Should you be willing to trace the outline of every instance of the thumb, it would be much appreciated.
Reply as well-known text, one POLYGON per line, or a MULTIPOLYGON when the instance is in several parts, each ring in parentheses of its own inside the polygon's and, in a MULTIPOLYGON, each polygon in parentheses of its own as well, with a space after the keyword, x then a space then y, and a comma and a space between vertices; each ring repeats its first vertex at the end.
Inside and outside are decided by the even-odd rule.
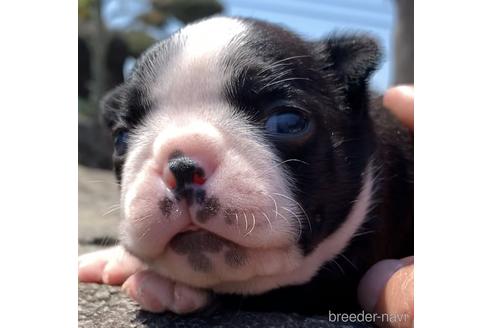
POLYGON ((388 109, 405 125, 413 131, 414 125, 414 87, 409 85, 399 85, 401 86, 393 87, 386 91, 383 98, 383 105, 388 109))
POLYGON ((383 327, 412 327, 414 310, 413 303, 414 298, 413 287, 413 277, 414 271, 413 256, 398 260, 384 260, 377 263, 368 270, 359 283, 358 294, 359 301, 363 309, 368 312, 372 312, 388 315, 379 317, 379 325, 383 327))

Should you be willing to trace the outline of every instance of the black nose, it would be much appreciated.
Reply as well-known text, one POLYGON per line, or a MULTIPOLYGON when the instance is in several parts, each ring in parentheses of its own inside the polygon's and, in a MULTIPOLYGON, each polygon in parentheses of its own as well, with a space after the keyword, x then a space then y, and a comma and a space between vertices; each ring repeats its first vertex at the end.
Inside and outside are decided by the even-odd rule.
POLYGON ((193 184, 198 185, 202 185, 205 183, 206 179, 204 175, 204 170, 192 159, 186 156, 182 152, 176 151, 170 158, 168 162, 168 167, 170 171, 174 178, 175 182, 171 188, 178 192, 183 190, 187 185, 193 184))
POLYGON ((196 163, 190 158, 183 155, 181 156, 175 157, 169 160, 168 165, 169 168, 176 180, 176 189, 180 189, 186 185, 184 184, 191 184, 193 179, 194 174, 197 169, 196 163))

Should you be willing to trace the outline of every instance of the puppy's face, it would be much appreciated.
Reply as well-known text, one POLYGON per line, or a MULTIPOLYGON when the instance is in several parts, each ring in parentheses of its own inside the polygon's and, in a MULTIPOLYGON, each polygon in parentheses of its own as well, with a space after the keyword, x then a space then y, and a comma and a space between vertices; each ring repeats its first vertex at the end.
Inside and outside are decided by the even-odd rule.
POLYGON ((294 35, 279 28, 258 21, 217 17, 190 25, 150 49, 141 57, 128 81, 109 94, 103 102, 104 117, 115 138, 115 170, 121 183, 122 243, 129 252, 144 260, 156 271, 167 277, 194 286, 232 292, 260 292, 283 284, 296 283, 306 279, 295 275, 308 261, 313 275, 321 261, 309 260, 324 240, 332 241, 322 260, 328 260, 344 248, 357 228, 357 223, 345 224, 355 201, 362 190, 364 170, 368 162, 370 139, 365 110, 367 77, 374 70, 379 54, 373 41, 364 38, 335 37, 322 42, 305 42, 294 35), (275 282, 264 282, 273 277, 275 282))

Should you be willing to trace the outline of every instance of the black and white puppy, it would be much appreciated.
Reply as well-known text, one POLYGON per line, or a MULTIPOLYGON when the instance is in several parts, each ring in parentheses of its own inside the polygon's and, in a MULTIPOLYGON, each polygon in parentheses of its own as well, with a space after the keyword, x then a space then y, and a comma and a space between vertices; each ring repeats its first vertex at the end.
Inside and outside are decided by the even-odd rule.
MULTIPOLYGON (((356 309, 356 287, 363 273, 378 260, 405 256, 413 254, 413 152, 411 135, 370 97, 367 80, 378 65, 381 55, 377 43, 365 35, 334 35, 318 42, 308 42, 277 26, 251 19, 214 17, 187 26, 141 55, 128 80, 109 94, 103 102, 104 119, 115 137, 114 161, 117 178, 121 185, 121 243, 125 250, 176 286, 187 287, 187 296, 205 306, 202 296, 204 290, 220 295, 257 295, 241 299, 241 308, 319 313, 334 310, 344 311, 356 309)), ((176 312, 187 312, 179 307, 168 306, 176 312)))

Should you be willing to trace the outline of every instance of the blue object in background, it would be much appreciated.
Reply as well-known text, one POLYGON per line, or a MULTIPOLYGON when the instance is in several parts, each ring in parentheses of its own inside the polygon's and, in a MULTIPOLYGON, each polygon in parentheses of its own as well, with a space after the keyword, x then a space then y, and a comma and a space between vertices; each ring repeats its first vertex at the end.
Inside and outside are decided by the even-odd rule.
MULTIPOLYGON (((381 92, 390 86, 393 73, 393 57, 392 38, 395 16, 394 4, 393 0, 259 0, 220 0, 225 9, 224 14, 230 16, 253 17, 282 25, 307 39, 318 39, 335 30, 342 31, 362 31, 370 33, 380 40, 385 55, 381 67, 371 80, 372 88, 381 92)), ((108 27, 119 29, 129 27, 135 21, 135 17, 144 12, 151 6, 148 0, 141 1, 127 0, 105 0, 103 7, 103 17, 108 27)), ((161 39, 183 26, 177 20, 172 20, 167 24, 165 29, 152 28, 147 31, 157 39, 161 39)))
POLYGON ((282 25, 308 39, 318 39, 335 30, 344 31, 363 31, 371 33, 380 40, 384 53, 383 63, 371 81, 374 90, 382 91, 390 86, 393 68, 392 58, 393 54, 392 43, 392 32, 394 24, 394 4, 392 0, 267 0, 222 0, 226 15, 254 17, 282 25))

